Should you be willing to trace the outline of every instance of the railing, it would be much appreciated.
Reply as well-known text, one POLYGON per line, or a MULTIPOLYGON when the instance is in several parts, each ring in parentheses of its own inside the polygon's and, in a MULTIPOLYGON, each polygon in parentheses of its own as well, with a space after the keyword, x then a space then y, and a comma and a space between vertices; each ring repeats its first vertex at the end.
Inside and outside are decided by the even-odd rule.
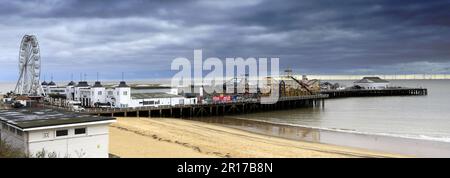
POLYGON ((401 87, 397 88, 391 88, 375 89, 350 89, 334 90, 325 90, 321 91, 321 93, 336 92, 346 92, 367 91, 391 91, 408 90, 428 90, 425 88, 406 88, 401 87))
MULTIPOLYGON (((192 107, 202 107, 214 105, 218 105, 239 104, 243 104, 260 103, 260 99, 254 98, 245 98, 247 99, 242 99, 218 102, 203 103, 193 104, 187 104, 165 105, 161 105, 156 107, 154 106, 129 107, 127 108, 87 108, 83 111, 89 113, 116 112, 124 112, 142 110, 148 110, 171 109, 175 108, 192 107)), ((305 100, 306 99, 324 99, 329 97, 329 95, 327 94, 317 94, 315 95, 294 96, 284 97, 280 97, 279 100, 280 101, 305 100)))

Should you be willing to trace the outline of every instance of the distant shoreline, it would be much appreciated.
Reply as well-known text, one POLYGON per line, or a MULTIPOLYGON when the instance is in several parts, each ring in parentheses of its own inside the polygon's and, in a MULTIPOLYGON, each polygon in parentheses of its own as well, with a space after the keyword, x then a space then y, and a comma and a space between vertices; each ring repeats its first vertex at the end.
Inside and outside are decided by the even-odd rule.
MULTIPOLYGON (((325 75, 315 74, 306 75, 306 76, 311 79, 326 80, 358 80, 363 78, 364 77, 379 77, 386 80, 435 80, 450 79, 450 74, 414 74, 394 75, 375 74, 365 75, 325 75)), ((300 75, 294 75, 297 77, 303 77, 300 75)))
MULTIPOLYGON (((306 75, 309 79, 332 80, 358 80, 364 77, 379 77, 383 79, 394 80, 431 80, 450 79, 450 74, 293 74, 297 78, 302 78, 303 75, 306 75)), ((139 83, 142 82, 161 83, 161 81, 168 82, 170 83, 171 77, 166 78, 150 79, 126 79, 126 81, 139 83)), ((13 80, 0 80, 0 84, 16 84, 17 81, 13 80)), ((102 79, 101 81, 108 83, 109 82, 117 82, 123 79, 102 79)), ((55 80, 55 82, 70 82, 70 78, 66 80, 55 80)), ((88 79, 87 82, 92 82, 96 81, 96 79, 88 79)), ((285 74, 282 72, 280 72, 280 75, 285 74)), ((40 81, 44 81, 42 77, 40 81)), ((74 81, 78 81, 76 78, 74 81)))

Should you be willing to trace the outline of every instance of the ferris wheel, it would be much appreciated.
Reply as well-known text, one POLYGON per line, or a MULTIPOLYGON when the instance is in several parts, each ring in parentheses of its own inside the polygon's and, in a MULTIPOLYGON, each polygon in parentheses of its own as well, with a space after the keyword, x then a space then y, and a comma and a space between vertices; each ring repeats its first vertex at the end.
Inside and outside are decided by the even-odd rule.
POLYGON ((41 66, 40 53, 38 42, 34 35, 25 35, 22 40, 20 48, 19 57, 19 78, 16 85, 15 92, 17 94, 26 95, 37 96, 43 93, 42 87, 39 82, 41 66))

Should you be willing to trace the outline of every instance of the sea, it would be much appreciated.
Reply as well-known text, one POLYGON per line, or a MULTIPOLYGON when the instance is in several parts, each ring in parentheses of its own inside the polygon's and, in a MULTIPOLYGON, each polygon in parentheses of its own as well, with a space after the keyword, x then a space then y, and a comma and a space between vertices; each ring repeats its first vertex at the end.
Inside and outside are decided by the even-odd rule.
MULTIPOLYGON (((302 128, 303 132, 305 128, 314 129, 322 131, 332 131, 333 133, 346 133, 381 136, 387 136, 387 138, 409 138, 427 141, 435 141, 446 144, 438 146, 438 151, 428 150, 431 145, 437 145, 433 142, 424 144, 424 149, 414 150, 414 154, 423 150, 425 156, 450 156, 450 80, 391 80, 389 85, 394 86, 421 88, 428 88, 428 95, 422 96, 397 96, 375 97, 358 97, 329 99, 325 100, 325 107, 321 108, 302 108, 286 110, 256 113, 242 115, 226 116, 220 119, 223 124, 231 125, 238 128, 250 131, 259 132, 263 131, 268 134, 281 136, 279 130, 275 133, 272 129, 287 128, 302 128), (269 125, 276 125, 276 127, 270 127, 268 133, 265 125, 263 130, 260 124, 264 124, 269 125), (443 154, 429 154, 433 152, 439 152, 443 154), (231 122, 226 123, 227 120, 235 120, 231 122), (249 121, 243 123, 235 121, 249 121)), ((0 83, 0 92, 3 93, 14 89, 14 83, 0 83)), ((348 81, 341 80, 337 81, 328 81, 334 83, 338 83, 345 86, 351 86, 353 81, 348 81)), ((360 143, 349 143, 348 146, 355 146, 355 144, 361 144, 368 145, 366 137, 359 137, 360 143)), ((401 145, 397 144, 404 141, 388 139, 387 143, 394 143, 398 146, 392 149, 398 150, 401 145)), ((383 137, 370 137, 370 139, 378 140, 383 137)), ((336 140, 336 134, 327 137, 336 140)), ((414 147, 418 142, 407 143, 414 147)), ((322 143, 326 138, 322 132, 322 143)), ((373 147, 379 147, 379 141, 373 147)), ((343 139, 340 139, 338 145, 342 143, 343 139)), ((331 141, 325 143, 335 144, 331 141)), ((296 136, 300 135, 298 130, 296 136)), ((348 135, 342 138, 349 138, 348 135)))
MULTIPOLYGON (((391 80, 391 86, 397 86, 421 88, 428 88, 428 95, 422 96, 397 96, 375 97, 358 97, 331 99, 326 99, 324 108, 302 108, 290 110, 249 114, 236 116, 229 116, 241 119, 246 119, 306 127, 333 130, 348 131, 365 133, 397 136, 437 140, 450 142, 450 80, 391 80)), ((350 87, 353 81, 329 81, 335 83, 339 83, 350 87)))

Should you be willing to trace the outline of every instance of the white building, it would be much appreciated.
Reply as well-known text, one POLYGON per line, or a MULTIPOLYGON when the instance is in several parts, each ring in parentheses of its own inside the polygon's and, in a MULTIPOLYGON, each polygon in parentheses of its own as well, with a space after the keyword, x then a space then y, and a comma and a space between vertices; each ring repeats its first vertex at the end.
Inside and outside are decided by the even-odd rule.
POLYGON ((94 84, 90 89, 90 103, 88 103, 92 106, 98 105, 98 103, 105 103, 107 94, 106 91, 105 87, 101 84, 102 83, 98 81, 94 83, 94 84))
POLYGON ((70 81, 66 87, 65 86, 65 91, 66 99, 70 100, 74 100, 75 96, 75 82, 71 81, 71 83, 70 81))
POLYGON ((156 92, 158 93, 133 93, 131 96, 131 100, 130 107, 144 107, 151 106, 155 107, 162 106, 169 106, 182 105, 197 104, 197 98, 186 98, 182 96, 166 93, 160 93, 156 92))
MULTIPOLYGON (((90 104, 90 94, 91 96, 90 87, 87 81, 81 81, 75 86, 74 87, 73 91, 74 91, 73 95, 74 97, 74 101, 79 101, 84 106, 89 106, 90 104)), ((67 94, 66 92, 66 96, 69 95, 73 94, 71 93, 67 94)))
POLYGON ((22 150, 26 154, 32 157, 43 150, 48 153, 54 153, 59 157, 68 157, 72 158, 85 157, 105 158, 109 157, 109 135, 108 124, 115 122, 115 118, 76 114, 74 113, 63 113, 48 109, 46 110, 0 110, 0 138, 15 148, 22 150))
POLYGON ((382 78, 376 77, 364 77, 364 78, 358 81, 354 82, 355 87, 356 85, 359 86, 364 89, 385 89, 389 87, 389 81, 381 79, 382 78))
MULTIPOLYGON (((87 81, 80 81, 76 86, 74 82, 70 82, 63 90, 67 100, 72 103, 77 103, 84 107, 108 107, 119 108, 152 106, 154 107, 183 104, 197 104, 197 98, 188 98, 178 95, 178 89, 164 86, 144 85, 137 85, 131 86, 127 85, 125 81, 121 81, 118 85, 103 85, 98 81, 95 82, 93 86, 89 85, 87 81)), ((46 86, 46 91, 50 92, 49 94, 60 94, 58 93, 52 93, 48 84, 43 82, 46 86)))
POLYGON ((182 105, 197 104, 197 98, 187 98, 178 94, 178 88, 174 88, 163 86, 151 86, 139 85, 131 88, 131 100, 130 107, 136 107, 151 106, 155 107, 162 106, 169 106, 182 105))
MULTIPOLYGON (((131 102, 131 88, 127 85, 125 81, 121 81, 118 86, 109 90, 109 91, 113 91, 113 95, 111 95, 109 95, 114 97, 113 99, 112 97, 110 102, 111 102, 113 106, 120 108, 132 107, 134 106, 130 106, 131 102)), ((108 93, 110 94, 110 92, 108 93)))
POLYGON ((56 85, 57 84, 52 81, 48 83, 45 81, 41 83, 42 89, 43 87, 44 94, 50 94, 65 95, 66 93, 65 87, 61 87, 56 85))
POLYGON ((72 82, 66 87, 65 93, 67 100, 72 101, 77 101, 81 103, 81 106, 88 107, 108 106, 110 107, 123 108, 128 107, 131 99, 130 96, 130 87, 123 81, 117 86, 107 87, 103 86, 100 81, 96 81, 93 86, 90 86, 87 81, 80 81, 77 85, 73 86, 72 82))

